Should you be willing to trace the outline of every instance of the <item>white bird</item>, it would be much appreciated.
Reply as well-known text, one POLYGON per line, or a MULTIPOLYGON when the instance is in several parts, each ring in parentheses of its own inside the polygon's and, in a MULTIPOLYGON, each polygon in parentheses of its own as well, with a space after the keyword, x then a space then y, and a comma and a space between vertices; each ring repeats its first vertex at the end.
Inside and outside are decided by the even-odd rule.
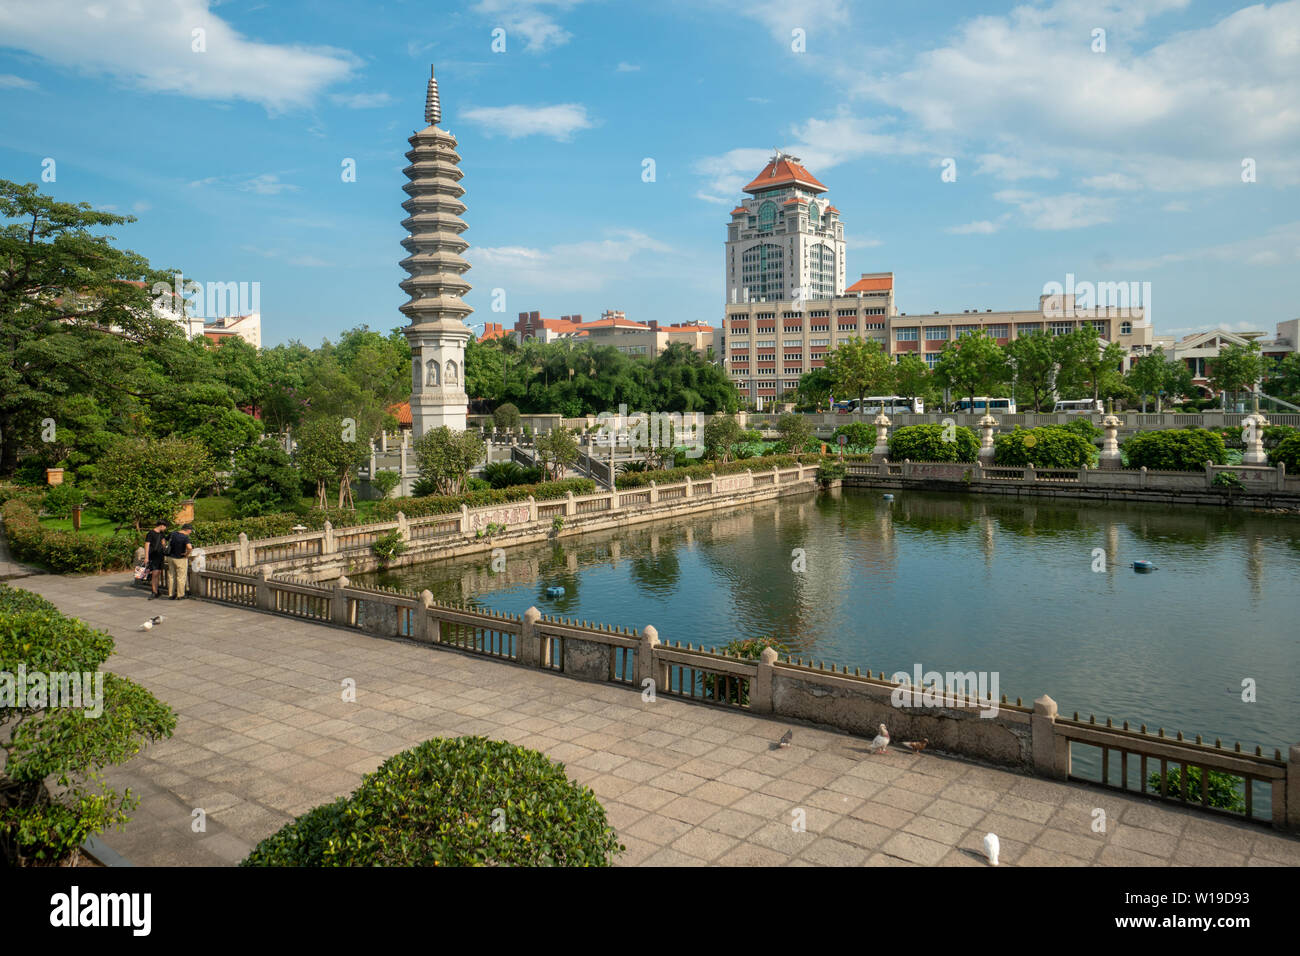
POLYGON ((997 866, 1000 849, 1000 842, 996 834, 990 832, 985 835, 983 842, 985 853, 991 865, 997 866))
POLYGON ((153 620, 148 620, 140 625, 138 629, 142 631, 148 631, 152 629, 154 625, 153 620))
POLYGON ((887 753, 887 749, 890 742, 890 735, 884 723, 879 724, 879 734, 873 739, 871 753, 887 753))

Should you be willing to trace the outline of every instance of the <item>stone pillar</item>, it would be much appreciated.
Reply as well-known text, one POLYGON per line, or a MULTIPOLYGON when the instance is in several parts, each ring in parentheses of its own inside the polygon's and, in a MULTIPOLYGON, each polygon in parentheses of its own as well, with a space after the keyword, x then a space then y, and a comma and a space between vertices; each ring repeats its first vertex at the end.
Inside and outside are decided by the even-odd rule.
MULTIPOLYGON (((1288 749, 1285 806, 1286 825, 1288 829, 1300 830, 1300 744, 1295 744, 1288 749)), ((1276 807, 1276 796, 1274 802, 1276 807)))
POLYGON ((235 554, 235 561, 234 565, 236 569, 249 567, 252 563, 251 558, 249 541, 246 532, 240 532, 238 538, 239 547, 235 554))
POLYGON ((369 456, 368 473, 369 479, 373 482, 376 470, 376 458, 375 443, 372 438, 369 443, 369 456))
POLYGON ((267 611, 274 610, 274 595, 271 589, 269 581, 270 571, 264 565, 256 569, 256 605, 259 609, 267 611))
POLYGON ((532 667, 539 667, 541 663, 541 638, 536 629, 537 624, 541 617, 540 611, 533 605, 524 613, 519 638, 518 659, 520 664, 532 667))
POLYGON ((635 684, 637 688, 645 689, 647 680, 653 681, 657 694, 659 677, 656 656, 656 650, 660 642, 658 637, 657 630, 652 626, 647 626, 642 630, 640 646, 637 648, 635 662, 635 684))
POLYGON ((756 677, 750 688, 750 710, 757 713, 771 713, 773 709, 773 694, 774 666, 779 658, 778 651, 768 646, 762 651, 756 677))
POLYGON ((872 452, 872 460, 876 462, 882 462, 888 453, 888 435, 891 422, 882 410, 873 421, 877 429, 877 440, 872 452))
POLYGON ((407 475, 408 462, 407 455, 407 449, 405 441, 400 449, 400 453, 399 476, 404 486, 407 475))
POLYGON ((341 575, 335 582, 331 604, 331 620, 335 625, 344 626, 351 626, 348 610, 348 601, 345 591, 351 583, 346 576, 341 575))
POLYGON ((333 527, 331 522, 327 520, 324 523, 323 529, 321 550, 322 554, 332 554, 336 552, 337 548, 333 527))
POLYGON ((649 494, 648 501, 650 504, 654 504, 658 502, 658 491, 656 482, 652 479, 649 485, 649 494))
POLYGON ((395 517, 397 525, 397 529, 403 541, 409 543, 410 541, 410 527, 403 511, 398 511, 395 517))
POLYGON ((387 431, 381 431, 380 446, 381 452, 386 454, 388 450, 387 435, 387 431))
POLYGON ((1112 414, 1107 414, 1103 419, 1101 424, 1105 431, 1102 450, 1100 456, 1099 467, 1103 469, 1120 469, 1122 462, 1117 439, 1117 431, 1120 424, 1118 417, 1112 414))
POLYGON ((981 447, 978 454, 978 458, 981 464, 993 464, 995 450, 993 434, 994 430, 999 423, 991 414, 985 414, 979 422, 982 433, 981 447))
POLYGON ((533 495, 529 495, 527 499, 529 511, 529 523, 538 521, 537 505, 533 495))
POLYGON ((1069 772, 1069 742, 1063 737, 1058 738, 1055 732, 1055 723, 1058 713, 1058 704, 1046 694, 1034 701, 1034 711, 1031 717, 1031 734, 1034 769, 1037 775, 1065 780, 1069 772))
POLYGON ((565 516, 572 516, 576 515, 576 505, 572 491, 567 491, 565 501, 565 516))
POLYGON ((419 596, 420 604, 413 612, 415 617, 412 628, 412 636, 415 640, 428 643, 432 641, 430 634, 431 625, 432 621, 430 611, 434 603, 433 594, 426 588, 419 596))
POLYGON ((461 510, 460 533, 465 536, 470 533, 471 527, 468 505, 462 504, 460 510, 461 510))
POLYGON ((774 465, 772 468, 773 476, 773 485, 776 486, 780 484, 780 468, 774 465))
POLYGON ((693 484, 692 480, 689 476, 685 478, 684 485, 684 497, 688 499, 692 497, 693 491, 693 484))
POLYGON ((1245 443, 1242 459, 1242 465, 1267 465, 1268 461, 1263 444, 1263 429, 1270 424, 1265 416, 1257 410, 1244 418, 1242 424, 1245 443))

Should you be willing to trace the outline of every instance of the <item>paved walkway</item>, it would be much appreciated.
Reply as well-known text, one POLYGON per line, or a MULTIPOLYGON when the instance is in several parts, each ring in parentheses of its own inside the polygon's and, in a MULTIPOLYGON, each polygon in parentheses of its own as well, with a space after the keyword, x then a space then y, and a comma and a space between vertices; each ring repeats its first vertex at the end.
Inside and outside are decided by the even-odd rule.
POLYGON ((789 749, 774 746, 789 724, 676 700, 643 703, 638 690, 571 679, 447 650, 377 639, 360 633, 196 600, 150 602, 118 574, 90 578, 31 577, 20 583, 118 639, 109 668, 141 682, 180 713, 176 734, 108 774, 115 785, 128 785, 143 798, 132 822, 103 841, 137 865, 232 864, 294 816, 348 792, 386 757, 433 736, 480 734, 544 751, 597 793, 627 849, 618 862, 651 865, 984 865, 981 840, 988 830, 999 834, 1005 865, 1300 865, 1300 841, 1256 825, 1237 823, 1076 785, 1041 780, 932 754, 868 756, 866 740, 796 724, 789 749), (341 701, 341 681, 356 680, 357 702, 341 701), (1095 807, 1106 810, 1107 833, 1091 831, 1095 807), (136 627, 156 612, 168 619, 148 633, 136 627), (206 832, 192 832, 193 809, 206 811, 206 832), (799 810, 807 820, 805 833, 791 828, 799 810))

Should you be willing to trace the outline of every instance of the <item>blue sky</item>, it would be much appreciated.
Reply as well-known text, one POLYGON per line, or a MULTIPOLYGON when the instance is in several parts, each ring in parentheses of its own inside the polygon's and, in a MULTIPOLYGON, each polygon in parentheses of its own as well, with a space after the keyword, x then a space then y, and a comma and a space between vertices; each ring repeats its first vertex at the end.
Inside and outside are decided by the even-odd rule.
POLYGON ((0 0, 0 178, 40 182, 43 159, 56 160, 50 194, 138 216, 115 231, 121 244, 200 280, 259 282, 264 342, 318 341, 361 322, 383 330, 399 326, 405 140, 422 122, 428 64, 437 66, 445 121, 461 143, 474 323, 506 320, 534 308, 549 317, 621 307, 635 320, 720 322, 724 298, 723 241, 728 213, 775 146, 794 153, 827 185, 849 235, 848 273, 894 270, 900 311, 1032 308, 1047 281, 1151 281, 1158 334, 1212 326, 1269 330, 1300 311, 1300 1, 1249 6, 1193 0, 1003 3, 686 0, 472 0, 468 2, 274 2, 0 0), (357 182, 340 179, 344 158, 357 161, 357 182), (505 289, 505 314, 491 312, 494 288, 505 289), (944 159, 956 160, 957 181, 941 181, 944 159), (655 182, 642 181, 643 159, 655 160, 655 182), (1256 182, 1242 182, 1244 159, 1254 160, 1256 182), (193 30, 204 29, 205 52, 193 52, 193 30), (504 30, 506 52, 492 52, 495 29, 504 30))

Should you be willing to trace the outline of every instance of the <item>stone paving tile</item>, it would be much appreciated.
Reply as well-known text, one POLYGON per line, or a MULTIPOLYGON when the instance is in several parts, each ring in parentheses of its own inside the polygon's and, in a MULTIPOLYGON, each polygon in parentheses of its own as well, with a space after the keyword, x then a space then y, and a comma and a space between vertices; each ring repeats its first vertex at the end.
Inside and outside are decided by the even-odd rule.
POLYGON ((127 828, 104 835, 106 843, 138 865, 232 865, 291 818, 349 792, 386 757, 432 736, 479 733, 543 751, 599 796, 625 850, 617 865, 987 866, 981 841, 989 829, 1000 834, 1002 865, 1300 866, 1300 841, 1285 834, 1109 791, 1030 777, 935 753, 870 755, 866 740, 823 729, 667 699, 644 705, 636 689, 569 679, 455 651, 380 640, 360 633, 198 601, 176 604, 165 627, 138 633, 142 597, 119 576, 64 578, 36 575, 20 582, 118 639, 109 669, 136 678, 179 711, 176 735, 107 773, 111 784, 131 787, 143 800, 127 828), (337 692, 343 676, 357 680, 358 701, 344 703, 337 692), (207 833, 191 832, 193 808, 206 810, 207 833), (1106 833, 1092 831, 1097 808, 1106 811, 1106 833), (775 740, 793 728, 793 746, 779 749, 775 740))

